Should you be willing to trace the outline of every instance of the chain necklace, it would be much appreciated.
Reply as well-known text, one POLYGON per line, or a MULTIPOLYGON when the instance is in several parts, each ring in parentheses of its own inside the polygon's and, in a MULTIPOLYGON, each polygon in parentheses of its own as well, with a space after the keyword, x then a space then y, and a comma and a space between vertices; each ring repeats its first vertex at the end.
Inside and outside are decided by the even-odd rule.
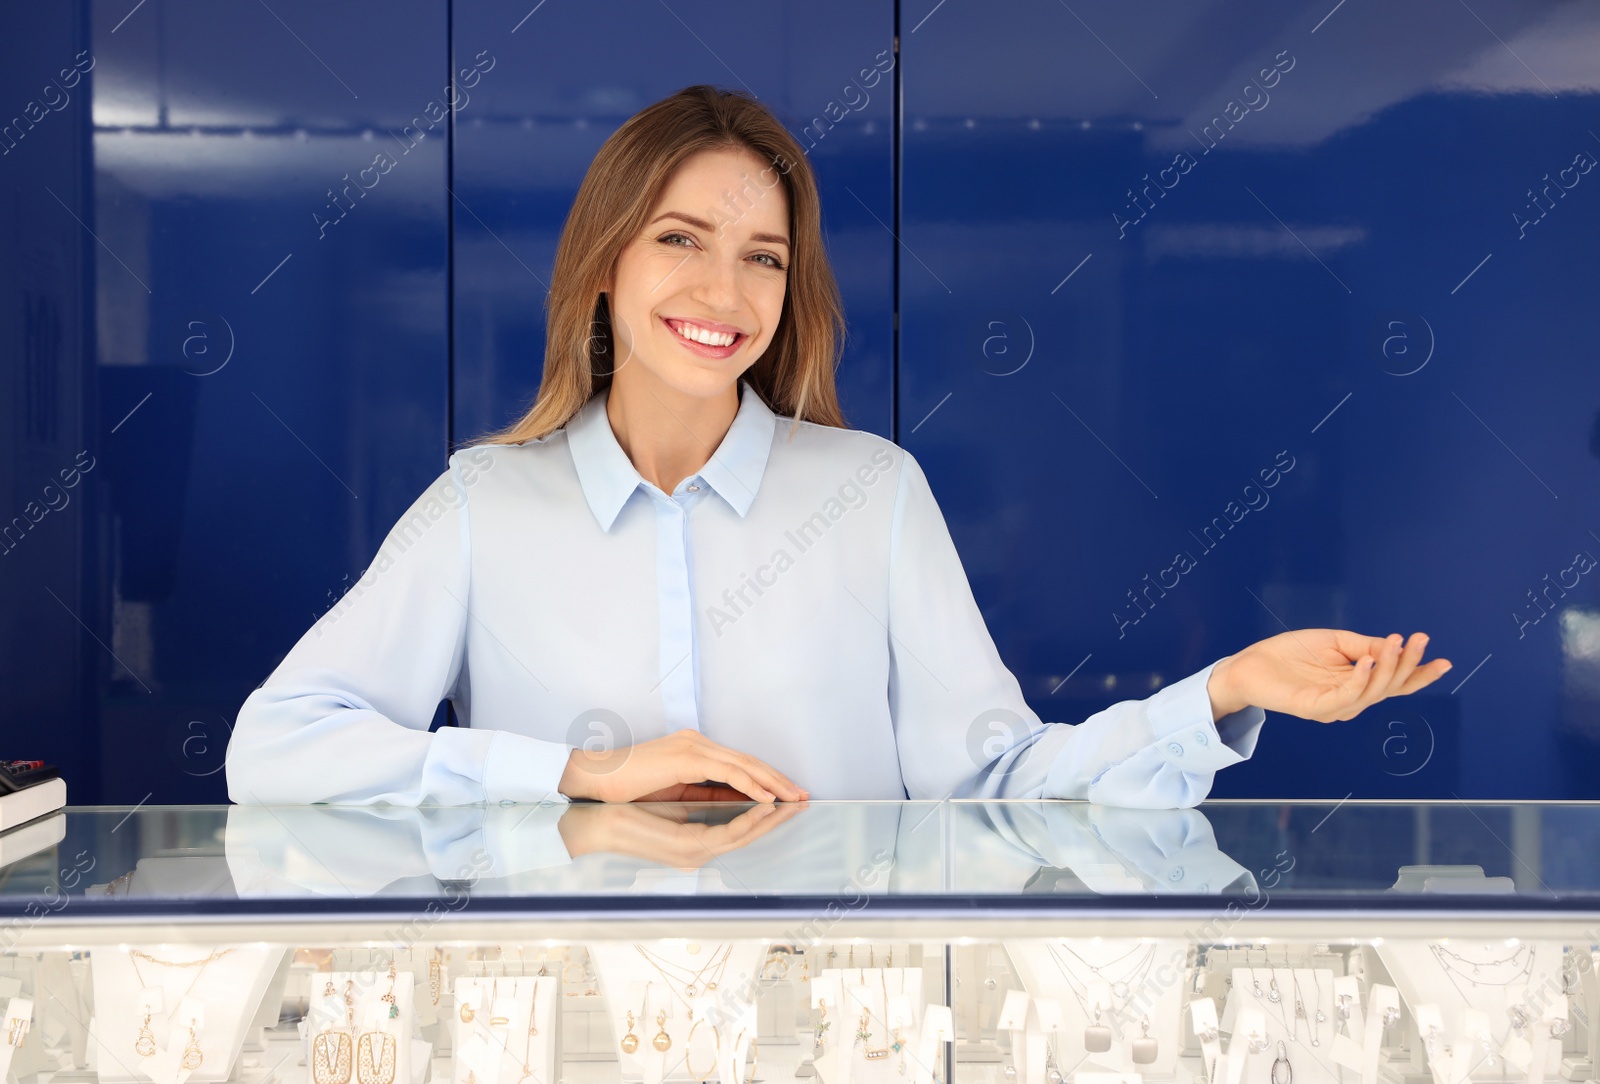
POLYGON ((698 994, 715 991, 731 956, 733 945, 730 941, 719 955, 715 955, 697 971, 650 953, 638 944, 634 946, 641 956, 660 974, 670 990, 688 1007, 689 1000, 698 994), (669 973, 668 968, 689 975, 686 980, 682 974, 675 976, 669 973), (680 992, 674 984, 684 987, 680 992))
MULTIPOLYGON (((1138 988, 1142 985, 1156 958, 1157 945, 1142 946, 1144 954, 1125 972, 1122 978, 1114 981, 1107 978, 1104 969, 1129 958, 1140 951, 1140 946, 1110 962, 1098 966, 1091 964, 1080 955, 1065 946, 1059 946, 1100 980, 1110 984, 1113 1001, 1108 1008, 1114 1021, 1124 1014, 1138 988)), ((1092 1011, 1089 1005, 1090 990, 1085 982, 1080 990, 1079 982, 1072 970, 1056 952, 1057 945, 1047 942, 1046 948, 1053 961, 1082 1007, 1086 1017, 1093 1017, 1096 1025, 1102 1012, 1097 1000, 1092 1011)))
POLYGON ((530 1008, 529 1025, 525 1038, 525 1047, 522 1061, 523 1065, 522 1073, 515 1084, 521 1084, 525 1080, 534 1075, 531 1058, 532 1044, 532 1038, 538 1035, 538 1030, 536 1021, 539 986, 539 980, 535 978, 533 988, 533 993, 530 1008))
POLYGON ((1064 944, 1058 947, 1069 954, 1091 972, 1099 979, 1110 983, 1114 998, 1127 1000, 1131 994, 1130 979, 1147 971, 1155 956, 1156 948, 1154 944, 1144 946, 1136 945, 1126 953, 1112 960, 1100 965, 1093 964, 1068 946, 1064 944), (1141 951, 1143 949, 1146 957, 1135 962, 1121 980, 1108 980, 1103 971, 1123 962, 1141 951))
POLYGON ((1519 945, 1511 954, 1501 959, 1480 961, 1470 959, 1439 944, 1430 944, 1430 950, 1465 1000, 1470 1000, 1466 992, 1454 978, 1457 974, 1475 986, 1504 987, 1531 975, 1535 956, 1534 946, 1530 944, 1519 945), (1520 966, 1503 978, 1493 979, 1482 977, 1482 970, 1503 967, 1509 964, 1515 964, 1525 954, 1525 958, 1520 966))

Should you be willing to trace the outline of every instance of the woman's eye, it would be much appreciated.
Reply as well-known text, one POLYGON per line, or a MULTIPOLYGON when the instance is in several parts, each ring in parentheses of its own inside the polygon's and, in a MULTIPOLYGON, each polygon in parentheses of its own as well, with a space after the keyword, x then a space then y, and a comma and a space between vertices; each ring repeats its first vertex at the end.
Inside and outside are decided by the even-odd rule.
POLYGON ((765 265, 778 270, 783 270, 784 266, 775 256, 765 253, 757 254, 756 258, 768 261, 765 265))
MULTIPOLYGON (((662 243, 671 245, 674 238, 690 242, 692 245, 692 240, 683 234, 674 232, 663 236, 658 240, 662 243)), ((671 247, 681 247, 675 245, 671 247)))

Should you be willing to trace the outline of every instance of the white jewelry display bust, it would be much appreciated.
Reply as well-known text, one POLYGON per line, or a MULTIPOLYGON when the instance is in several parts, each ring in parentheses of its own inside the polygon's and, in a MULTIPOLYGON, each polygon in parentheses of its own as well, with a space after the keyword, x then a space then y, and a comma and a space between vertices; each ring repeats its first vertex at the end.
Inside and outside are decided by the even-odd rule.
MULTIPOLYGON (((1434 943, 1386 941, 1374 949, 1412 1012, 1420 1005, 1435 1006, 1446 1043, 1480 1043, 1470 1060, 1470 1076, 1500 1079, 1509 1072, 1499 1052, 1518 1036, 1511 1009, 1527 1004, 1521 1035, 1529 1040, 1548 1038, 1548 1009, 1562 988, 1560 972, 1563 958, 1563 944, 1549 941, 1492 939, 1487 941, 1449 939, 1434 943), (1490 1050, 1485 1049, 1473 1031, 1488 1031, 1490 1050)), ((1545 1061, 1522 1072, 1511 1066, 1513 1074, 1530 1079, 1559 1075, 1562 1043, 1541 1041, 1545 1061)))
POLYGON ((926 1080, 934 1054, 924 1052, 923 1031, 925 1008, 924 969, 920 967, 824 968, 814 981, 813 997, 828 1001, 830 1026, 823 1056, 814 1060, 820 1078, 828 1084, 870 1084, 874 1082, 926 1080), (856 1039, 857 1026, 864 1026, 872 1034, 864 1043, 856 1039), (867 1058, 867 1049, 887 1052, 874 1059, 867 1058), (902 1049, 892 1048, 897 1041, 902 1049))
POLYGON ((646 943, 647 956, 632 942, 598 943, 588 945, 613 1029, 612 1045, 618 1051, 620 1079, 651 1084, 684 1081, 716 1080, 723 1084, 742 1084, 749 1045, 756 1033, 756 1002, 760 970, 769 950, 766 942, 691 942, 679 938, 646 943), (631 1052, 622 1050, 626 1013, 633 1010, 638 1046, 631 1052), (652 1040, 664 1030, 672 1045, 659 1051, 652 1040), (701 974, 693 995, 686 994, 691 976, 701 974), (692 1044, 688 1036, 697 1023, 692 1044), (640 1019, 641 1006, 648 1018, 640 1019), (716 989, 705 988, 714 980, 716 989))
POLYGON ((246 1030, 286 949, 268 945, 214 946, 210 945, 133 945, 123 949, 97 949, 90 959, 95 1012, 90 1022, 89 1065, 106 1084, 153 1081, 157 1084, 204 1084, 228 1080, 243 1045, 246 1030), (183 1069, 183 1056, 192 1038, 202 1057, 197 1068, 183 1069), (152 1054, 139 1054, 141 1034, 147 1014, 152 1054), (136 970, 134 950, 152 959, 140 958, 136 970), (199 962, 217 956, 202 966, 199 962))
POLYGON ((1339 1084, 1339 1067, 1333 1057, 1338 1024, 1335 977, 1331 969, 1280 966, 1272 967, 1234 967, 1231 972, 1232 982, 1219 1029, 1233 1037, 1228 1047, 1229 1076, 1246 1084, 1271 1084, 1275 1070, 1288 1075, 1295 1084, 1339 1084), (1258 1013, 1259 1023, 1241 1033, 1240 1020, 1246 1012, 1258 1013), (1250 1051, 1248 1041, 1253 1038, 1266 1046, 1260 1051, 1250 1051))
MULTIPOLYGON (((1065 1075, 1077 1064, 1080 1071, 1104 1071, 1161 1078, 1174 1075, 1180 1046, 1179 1017, 1185 983, 1187 943, 1175 940, 1097 939, 1007 940, 1003 945, 1026 991, 1033 997, 1051 999, 1059 1008, 1059 1023, 1052 1019, 1056 1067, 1065 1075), (1110 1049, 1091 1051, 1085 1045, 1086 1030, 1096 1026, 1111 1029, 1110 1049), (1147 1037, 1156 1040, 1154 1060, 1137 1063, 1133 1060, 1134 1041, 1147 1037), (1098 1001, 1102 1013, 1097 1026, 1093 1011, 1098 1001)), ((1043 1081, 1042 1061, 1036 1075, 1043 1081)))
POLYGON ((460 1084, 539 1084, 559 1078, 559 1044, 561 981, 557 975, 461 977, 454 982, 454 1009, 450 1021, 454 1036, 454 1082, 460 1084))

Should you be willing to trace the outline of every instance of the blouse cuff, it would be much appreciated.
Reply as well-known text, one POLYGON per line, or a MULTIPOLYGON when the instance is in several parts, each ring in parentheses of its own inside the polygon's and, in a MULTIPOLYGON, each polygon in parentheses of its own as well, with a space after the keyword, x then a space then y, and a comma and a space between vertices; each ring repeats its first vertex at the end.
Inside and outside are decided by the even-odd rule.
POLYGON ((559 792, 559 784, 571 754, 571 748, 560 743, 541 740, 507 731, 496 730, 487 746, 483 763, 482 783, 485 803, 524 803, 567 802, 567 797, 559 792))
POLYGON ((1216 662, 1176 682, 1148 698, 1148 718, 1152 729, 1154 746, 1172 767, 1188 773, 1213 772, 1245 760, 1253 754, 1265 716, 1264 709, 1251 705, 1214 721, 1207 684, 1216 662))

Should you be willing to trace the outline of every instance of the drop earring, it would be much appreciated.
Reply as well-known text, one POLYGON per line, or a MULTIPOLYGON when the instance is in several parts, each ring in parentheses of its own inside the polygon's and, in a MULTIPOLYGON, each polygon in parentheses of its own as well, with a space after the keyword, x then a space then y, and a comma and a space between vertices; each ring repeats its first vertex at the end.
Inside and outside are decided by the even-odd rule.
POLYGON ((1146 1014, 1141 1021, 1142 1036, 1134 1039, 1132 1043, 1131 1059, 1135 1064, 1148 1064, 1156 1061, 1158 1052, 1158 1041, 1149 1035, 1149 1018, 1146 1014))
POLYGON ((659 1052, 664 1052, 671 1048, 672 1040, 670 1036, 665 1030, 664 1026, 666 1018, 666 1010, 661 1010, 657 1016, 658 1032, 652 1039, 652 1047, 659 1052))
POLYGON ((149 1026, 152 1018, 151 1013, 146 1012, 144 1020, 139 1029, 134 1046, 136 1053, 142 1057, 152 1057, 156 1052, 155 1038, 149 1026))
POLYGON ((195 1020, 191 1020, 189 1027, 189 1039, 182 1056, 181 1068, 192 1071, 198 1069, 203 1062, 203 1053, 198 1043, 195 1020))
POLYGON ((1093 1023, 1086 1026, 1084 1034, 1084 1045, 1087 1052, 1095 1053, 1106 1052, 1111 1048, 1112 1040, 1112 1033, 1111 1028, 1102 1022, 1102 1010, 1097 1000, 1093 1012, 1093 1023))

